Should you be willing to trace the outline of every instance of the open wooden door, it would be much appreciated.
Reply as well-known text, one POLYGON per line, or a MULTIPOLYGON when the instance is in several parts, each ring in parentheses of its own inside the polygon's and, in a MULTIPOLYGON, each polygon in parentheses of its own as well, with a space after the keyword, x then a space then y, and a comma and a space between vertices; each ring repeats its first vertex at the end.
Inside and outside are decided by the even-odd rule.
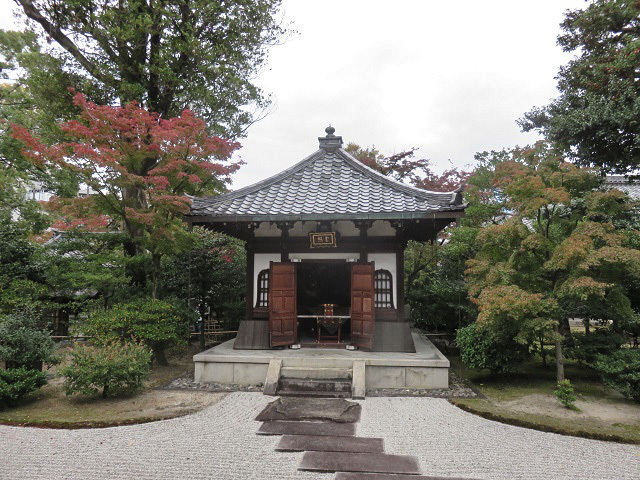
POLYGON ((373 263, 353 263, 351 270, 351 340, 353 345, 366 348, 372 348, 375 325, 374 290, 374 267, 373 263))
POLYGON ((296 343, 297 331, 296 279, 296 267, 295 263, 282 263, 270 262, 269 291, 269 319, 270 341, 271 346, 277 346, 290 345, 296 343))

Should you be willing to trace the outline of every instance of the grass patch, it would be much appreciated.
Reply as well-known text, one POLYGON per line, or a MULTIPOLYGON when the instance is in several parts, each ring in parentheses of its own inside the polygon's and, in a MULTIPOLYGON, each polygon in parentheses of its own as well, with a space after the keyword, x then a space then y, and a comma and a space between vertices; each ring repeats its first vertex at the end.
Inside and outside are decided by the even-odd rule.
POLYGON ((199 351, 197 344, 169 351, 169 366, 157 366, 153 369, 142 391, 129 397, 117 398, 85 397, 76 395, 66 396, 62 389, 63 378, 58 377, 55 370, 50 371, 53 376, 48 385, 25 397, 18 407, 0 411, 0 423, 14 425, 26 425, 56 428, 88 428, 140 423, 176 417, 195 412, 223 398, 224 394, 194 391, 178 391, 156 390, 155 388, 166 384, 186 371, 193 368, 192 356, 199 351))
POLYGON ((577 398, 576 405, 581 411, 573 411, 562 406, 552 393, 556 387, 555 364, 543 367, 539 358, 535 358, 523 365, 515 373, 494 375, 489 372, 470 369, 461 364, 459 357, 449 357, 452 369, 463 378, 469 379, 486 398, 450 399, 452 403, 466 410, 490 419, 521 426, 570 435, 629 443, 640 444, 640 404, 628 400, 603 384, 597 372, 576 362, 566 361, 565 373, 574 387, 577 398))

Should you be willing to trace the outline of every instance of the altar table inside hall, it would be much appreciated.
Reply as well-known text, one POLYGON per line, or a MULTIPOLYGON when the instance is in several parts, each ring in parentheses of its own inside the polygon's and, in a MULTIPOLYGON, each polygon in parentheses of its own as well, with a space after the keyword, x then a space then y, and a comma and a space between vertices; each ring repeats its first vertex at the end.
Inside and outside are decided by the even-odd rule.
POLYGON ((316 319, 318 334, 317 339, 318 343, 322 343, 321 339, 328 339, 332 340, 335 339, 337 344, 341 343, 341 328, 344 323, 352 317, 345 315, 329 315, 319 314, 317 315, 298 315, 297 319, 316 319), (336 335, 321 335, 321 327, 329 328, 334 327, 338 330, 336 335))

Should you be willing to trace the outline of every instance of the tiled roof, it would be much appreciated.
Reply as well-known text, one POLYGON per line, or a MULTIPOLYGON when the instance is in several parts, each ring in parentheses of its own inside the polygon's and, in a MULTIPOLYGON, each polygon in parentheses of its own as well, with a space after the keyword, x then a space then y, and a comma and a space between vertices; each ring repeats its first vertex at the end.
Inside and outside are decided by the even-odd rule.
POLYGON ((627 193, 632 199, 636 200, 640 199, 640 181, 636 180, 629 181, 628 179, 621 175, 611 175, 606 177, 605 182, 605 186, 612 188, 615 188, 627 193))
POLYGON ((224 221, 228 220, 243 221, 308 220, 332 218, 377 219, 427 218, 437 212, 460 212, 464 210, 461 192, 457 191, 445 193, 422 190, 393 180, 365 166, 341 148, 341 138, 330 134, 320 140, 320 149, 294 166, 270 178, 239 190, 218 196, 193 198, 190 216, 212 217, 210 221, 224 221))

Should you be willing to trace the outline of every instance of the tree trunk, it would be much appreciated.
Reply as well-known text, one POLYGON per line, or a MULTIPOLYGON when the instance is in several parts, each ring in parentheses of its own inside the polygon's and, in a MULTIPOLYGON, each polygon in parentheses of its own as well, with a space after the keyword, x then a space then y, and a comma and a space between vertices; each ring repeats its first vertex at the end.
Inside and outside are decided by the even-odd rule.
POLYGON ((547 365, 546 356, 546 352, 544 348, 544 337, 543 335, 539 337, 540 347, 540 355, 541 353, 543 367, 546 367, 547 365))
POLYGON ((559 383, 565 379, 564 366, 564 361, 562 347, 562 336, 560 335, 558 327, 556 325, 555 332, 555 347, 556 359, 557 381, 559 383))
POLYGON ((166 366, 168 365, 168 361, 165 354, 165 350, 164 346, 158 345, 153 345, 152 349, 153 353, 153 356, 157 364, 162 366, 166 366))
POLYGON ((158 297, 158 293, 160 281, 161 261, 161 255, 154 253, 152 256, 152 298, 157 299, 158 297))
POLYGON ((108 385, 105 384, 103 387, 102 398, 107 398, 108 394, 108 385))

